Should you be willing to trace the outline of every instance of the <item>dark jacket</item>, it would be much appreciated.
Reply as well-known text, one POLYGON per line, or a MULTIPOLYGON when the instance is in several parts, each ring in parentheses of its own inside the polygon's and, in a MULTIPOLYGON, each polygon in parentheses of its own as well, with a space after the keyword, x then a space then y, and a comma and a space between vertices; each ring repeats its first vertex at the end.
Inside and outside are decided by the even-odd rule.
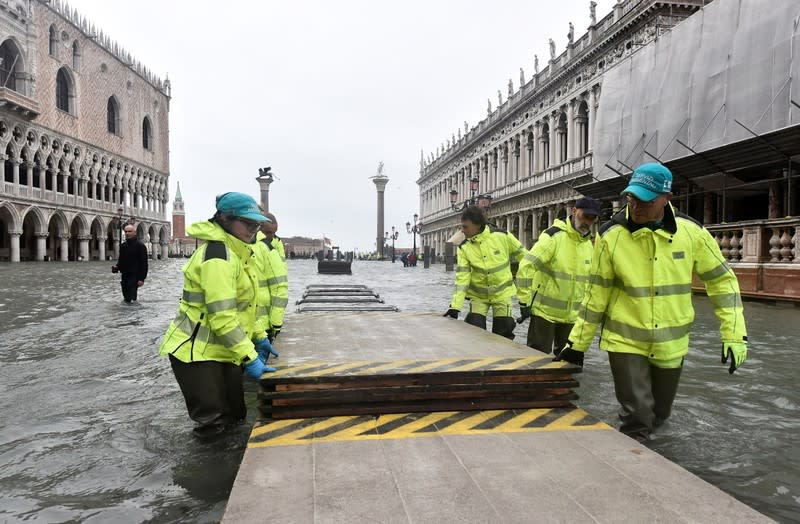
POLYGON ((147 250, 144 244, 139 241, 135 236, 121 245, 117 266, 122 275, 131 274, 135 274, 138 281, 144 281, 148 272, 148 261, 147 250))

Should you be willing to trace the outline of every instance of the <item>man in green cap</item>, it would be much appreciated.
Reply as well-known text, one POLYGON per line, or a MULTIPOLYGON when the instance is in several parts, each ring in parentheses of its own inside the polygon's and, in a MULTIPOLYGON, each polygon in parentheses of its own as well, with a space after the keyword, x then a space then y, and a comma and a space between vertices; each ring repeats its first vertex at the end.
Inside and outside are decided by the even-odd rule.
POLYGON ((738 282, 711 234, 692 218, 675 210, 670 203, 672 196, 672 172, 662 164, 648 163, 636 168, 623 194, 628 204, 601 227, 593 254, 590 284, 586 288, 579 315, 565 348, 555 358, 582 366, 584 355, 601 323, 600 348, 608 352, 622 424, 619 431, 645 441, 652 431, 669 417, 678 386, 684 358, 688 351, 689 335, 694 318, 692 302, 692 274, 696 273, 703 282, 720 324, 722 364, 730 360, 729 370, 731 374, 744 362, 747 355, 747 336, 738 282))

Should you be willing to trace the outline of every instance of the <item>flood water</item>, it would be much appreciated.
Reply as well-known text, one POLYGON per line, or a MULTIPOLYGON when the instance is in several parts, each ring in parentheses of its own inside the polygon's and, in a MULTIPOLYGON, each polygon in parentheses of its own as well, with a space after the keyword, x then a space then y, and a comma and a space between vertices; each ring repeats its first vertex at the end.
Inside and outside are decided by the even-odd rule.
MULTIPOLYGON (((157 345, 176 309, 182 285, 179 260, 153 261, 138 305, 123 304, 117 276, 110 273, 110 263, 0 263, 0 450, 0 522, 215 522, 220 519, 247 440, 248 427, 212 444, 196 443, 191 434, 191 424, 167 360, 157 355, 157 345)), ((718 323, 706 298, 696 297, 697 319, 672 417, 648 446, 761 512, 781 522, 800 522, 800 431, 797 342, 800 337, 800 308, 747 301, 745 305, 751 350, 744 367, 731 376, 719 360, 718 323)), ((453 288, 453 273, 445 273, 444 266, 408 268, 386 262, 353 262, 353 276, 317 276, 314 261, 290 261, 290 311, 305 286, 314 283, 365 283, 404 311, 446 311, 453 288)), ((587 356, 577 404, 605 421, 614 424, 617 406, 605 355, 594 347, 587 356)), ((255 386, 248 387, 249 420, 255 417, 255 386)), ((265 517, 269 515, 269 493, 264 494, 265 517)), ((522 326, 516 340, 525 340, 522 326)))

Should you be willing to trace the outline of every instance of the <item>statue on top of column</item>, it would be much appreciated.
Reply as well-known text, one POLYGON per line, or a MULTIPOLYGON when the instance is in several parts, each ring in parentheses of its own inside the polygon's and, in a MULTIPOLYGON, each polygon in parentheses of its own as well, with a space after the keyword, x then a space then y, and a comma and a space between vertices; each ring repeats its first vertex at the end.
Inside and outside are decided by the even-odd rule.
POLYGON ((591 21, 590 25, 592 26, 596 25, 596 8, 597 4, 594 0, 590 1, 590 17, 591 21))
POLYGON ((377 168, 377 172, 375 176, 380 178, 386 176, 383 171, 384 171, 384 162, 380 160, 377 168))
POLYGON ((461 130, 459 127, 458 132, 458 140, 460 141, 462 137, 461 130))
POLYGON ((556 52, 556 46, 554 41, 552 38, 548 40, 550 41, 549 42, 550 60, 553 61, 555 60, 556 52))
POLYGON ((539 62, 538 55, 534 55, 534 70, 536 75, 538 75, 539 71, 539 62))
POLYGON ((502 100, 502 95, 500 90, 497 91, 498 99, 498 106, 502 105, 503 101, 502 100))
POLYGON ((509 78, 508 85, 508 98, 511 98, 513 95, 514 90, 513 86, 513 82, 511 78, 509 78))
POLYGON ((522 67, 520 67, 520 90, 525 83, 525 76, 524 71, 522 67))
POLYGON ((464 130, 465 136, 468 132, 468 125, 467 121, 464 121, 464 130))
POLYGON ((492 114, 492 107, 491 100, 487 98, 487 114, 490 115, 492 114))
POLYGON ((571 46, 573 44, 574 40, 574 27, 572 22, 569 22, 568 40, 568 44, 571 46))

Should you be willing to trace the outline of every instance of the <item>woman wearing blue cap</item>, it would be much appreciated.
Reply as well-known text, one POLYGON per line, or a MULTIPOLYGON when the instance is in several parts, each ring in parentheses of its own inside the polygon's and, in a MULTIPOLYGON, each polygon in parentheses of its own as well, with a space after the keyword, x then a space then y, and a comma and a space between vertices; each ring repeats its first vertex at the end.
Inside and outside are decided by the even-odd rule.
POLYGON ((192 224, 187 230, 188 235, 204 241, 182 269, 184 276, 183 292, 177 315, 171 323, 161 344, 159 354, 169 356, 174 374, 184 396, 190 417, 197 423, 193 433, 200 438, 219 434, 245 418, 246 410, 243 393, 242 368, 248 377, 258 380, 264 372, 275 370, 266 366, 266 359, 273 350, 257 317, 258 276, 253 258, 255 236, 261 224, 269 219, 261 214, 255 200, 246 194, 231 192, 216 197, 216 214, 209 220, 192 224))

